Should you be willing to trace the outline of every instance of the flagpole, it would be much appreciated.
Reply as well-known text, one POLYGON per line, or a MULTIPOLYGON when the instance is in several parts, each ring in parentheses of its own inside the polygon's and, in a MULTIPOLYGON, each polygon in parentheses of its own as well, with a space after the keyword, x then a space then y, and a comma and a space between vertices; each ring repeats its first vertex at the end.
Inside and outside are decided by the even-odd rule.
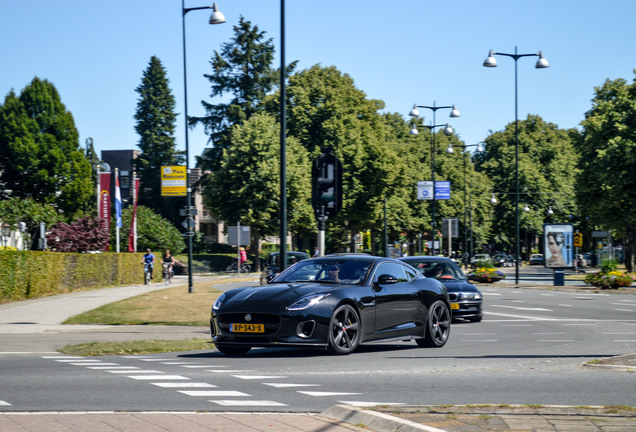
POLYGON ((120 253, 120 238, 121 216, 121 195, 119 181, 119 171, 116 167, 115 172, 115 200, 116 222, 116 253, 120 253))

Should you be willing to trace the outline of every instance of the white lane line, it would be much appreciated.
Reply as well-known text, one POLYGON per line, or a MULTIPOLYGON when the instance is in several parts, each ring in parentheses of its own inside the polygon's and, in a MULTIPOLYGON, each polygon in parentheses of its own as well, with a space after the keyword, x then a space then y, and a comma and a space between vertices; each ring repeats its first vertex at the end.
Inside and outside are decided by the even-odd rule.
POLYGON ((218 390, 220 391, 207 390, 203 390, 199 391, 195 390, 180 390, 177 392, 185 394, 189 396, 200 397, 242 397, 251 396, 251 395, 237 391, 226 391, 218 390))
POLYGON ((629 309, 624 309, 618 308, 614 310, 618 311, 633 312, 633 310, 629 309))
POLYGON ((79 360, 75 358, 75 359, 71 357, 70 359, 60 359, 56 360, 57 362, 66 363, 101 363, 101 361, 99 360, 79 360))
POLYGON ((0 406, 10 406, 13 405, 5 401, 1 400, 0 401, 0 406))
POLYGON ((118 369, 113 369, 111 370, 105 370, 108 372, 115 374, 124 374, 128 373, 129 374, 159 374, 163 373, 162 371, 154 370, 134 370, 126 369, 122 370, 118 369))
POLYGON ((565 342, 576 342, 576 340, 561 340, 555 339, 553 340, 535 340, 535 342, 556 342, 560 343, 565 342))
POLYGON ((632 339, 634 340, 613 340, 613 342, 628 343, 632 342, 636 342, 636 339, 632 339))
POLYGON ((505 308, 510 309, 525 311, 540 311, 553 312, 553 310, 549 309, 542 308, 522 307, 511 306, 505 305, 491 305, 491 307, 505 308))
POLYGON ((298 393, 316 397, 334 396, 353 395, 357 395, 362 393, 337 392, 322 392, 302 391, 298 391, 298 393))
POLYGON ((128 371, 141 369, 139 367, 129 366, 87 366, 88 369, 101 370, 128 370, 128 371))
POLYGON ((153 385, 164 388, 214 388, 218 386, 207 383, 185 382, 186 383, 164 382, 162 383, 150 383, 153 385))
POLYGON ((304 387, 312 387, 321 386, 323 385, 317 384, 304 384, 284 383, 262 383, 265 385, 271 386, 277 388, 283 388, 304 387))
MULTIPOLYGON (((111 366, 109 367, 118 366, 120 365, 117 363, 98 363, 99 365, 99 367, 106 367, 111 366)), ((86 366, 89 368, 98 367, 90 363, 87 364, 83 363, 71 363, 69 364, 75 365, 86 366)))
POLYGON ((251 370, 207 370, 207 372, 220 373, 247 373, 254 372, 251 370))
POLYGON ((190 362, 183 362, 175 361, 171 361, 169 362, 163 362, 160 364, 169 365, 192 365, 192 363, 190 362))
POLYGON ((184 368, 194 368, 192 369, 201 368, 224 368, 228 366, 220 366, 202 365, 185 365, 184 368))
POLYGON ((170 359, 156 359, 152 358, 146 359, 142 358, 139 360, 149 362, 160 362, 173 361, 170 359))
POLYGON ((338 401, 339 403, 360 407, 369 407, 381 405, 389 405, 391 406, 406 405, 405 403, 401 403, 381 402, 375 402, 355 401, 338 401))
POLYGON ((211 400, 209 401, 222 406, 288 406, 288 405, 274 401, 262 400, 243 401, 225 400, 211 400))
POLYGON ((178 375, 134 375, 126 377, 134 379, 139 380, 188 380, 189 378, 178 375))
POLYGON ((67 355, 61 356, 57 355, 59 356, 41 356, 41 358, 46 359, 82 359, 82 357, 80 356, 69 356, 67 355))
POLYGON ((282 376, 277 376, 257 375, 232 375, 233 377, 242 379, 247 380, 252 380, 273 379, 283 379, 288 377, 282 376))
POLYGON ((567 304, 560 304, 557 306, 566 307, 573 307, 573 305, 567 304))

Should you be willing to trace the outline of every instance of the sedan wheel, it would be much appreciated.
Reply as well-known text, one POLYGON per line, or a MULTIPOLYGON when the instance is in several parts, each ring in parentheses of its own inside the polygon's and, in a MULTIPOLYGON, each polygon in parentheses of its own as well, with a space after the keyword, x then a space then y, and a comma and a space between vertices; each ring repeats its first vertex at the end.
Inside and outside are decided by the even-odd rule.
POLYGON ((251 347, 249 346, 232 346, 217 344, 215 344, 217 350, 224 354, 229 355, 243 355, 250 351, 251 347))
POLYGON ((333 314, 330 322, 329 331, 329 350, 335 354, 348 354, 354 351, 360 342, 360 319, 358 314, 354 308, 349 305, 341 305, 333 314))
POLYGON ((444 346, 449 338, 451 322, 451 315, 448 306, 442 301, 438 300, 430 307, 427 321, 426 332, 426 337, 423 339, 417 339, 416 341, 419 346, 424 347, 439 348, 444 346))

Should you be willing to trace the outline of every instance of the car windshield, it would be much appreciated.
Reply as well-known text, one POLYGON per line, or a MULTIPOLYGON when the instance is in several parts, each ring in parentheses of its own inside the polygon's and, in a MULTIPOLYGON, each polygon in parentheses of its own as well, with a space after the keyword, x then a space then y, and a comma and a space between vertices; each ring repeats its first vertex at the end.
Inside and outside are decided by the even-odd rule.
POLYGON ((442 280, 466 280, 466 277, 457 264, 451 261, 440 261, 428 260, 426 261, 417 262, 409 261, 409 263, 424 275, 429 278, 436 278, 442 280))
MULTIPOLYGON (((287 253, 288 261, 287 263, 289 266, 296 263, 297 262, 307 258, 305 254, 289 252, 287 253)), ((280 259, 279 261, 280 254, 275 254, 270 257, 271 266, 272 265, 278 267, 280 266, 280 259)))
POLYGON ((364 261, 325 258, 323 259, 314 259, 302 261, 284 271, 272 281, 272 283, 291 282, 316 282, 338 284, 362 284, 365 279, 370 266, 370 262, 364 261))

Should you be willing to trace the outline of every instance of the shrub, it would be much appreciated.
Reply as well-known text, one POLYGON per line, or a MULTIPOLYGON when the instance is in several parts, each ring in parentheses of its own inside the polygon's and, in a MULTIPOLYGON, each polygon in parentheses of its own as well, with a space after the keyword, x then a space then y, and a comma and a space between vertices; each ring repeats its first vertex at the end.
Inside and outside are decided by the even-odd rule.
POLYGON ((586 284, 598 287, 602 289, 616 289, 622 287, 628 287, 632 285, 632 277, 628 274, 615 271, 611 271, 604 274, 602 270, 596 273, 587 275, 584 280, 586 284))
POLYGON ((471 272, 467 275, 468 279, 478 282, 487 283, 495 282, 506 278, 502 272, 491 267, 481 267, 471 272))

